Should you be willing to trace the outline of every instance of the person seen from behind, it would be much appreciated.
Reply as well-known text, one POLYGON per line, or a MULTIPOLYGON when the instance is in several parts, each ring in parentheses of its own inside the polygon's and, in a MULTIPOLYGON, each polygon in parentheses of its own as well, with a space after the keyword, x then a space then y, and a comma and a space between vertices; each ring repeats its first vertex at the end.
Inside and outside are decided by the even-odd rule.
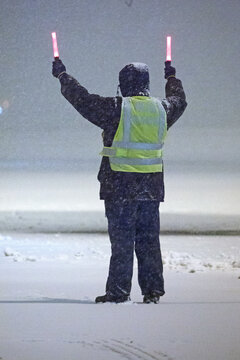
POLYGON ((164 173, 162 153, 165 138, 168 130, 182 115, 187 105, 185 95, 181 81, 176 78, 176 69, 167 63, 164 70, 166 82, 164 100, 150 96, 150 89, 149 70, 147 64, 137 63, 131 63, 125 66, 119 73, 119 87, 122 94, 115 97, 104 97, 94 94, 90 94, 84 86, 66 72, 66 68, 60 59, 53 61, 52 75, 60 80, 62 94, 84 118, 103 130, 103 149, 101 153, 102 159, 98 177, 100 184, 100 199, 104 201, 111 247, 111 256, 105 294, 96 298, 95 303, 120 303, 128 301, 130 297, 133 269, 134 250, 138 261, 138 280, 144 303, 158 303, 160 299, 165 293, 164 287, 163 268, 159 237, 160 231, 159 208, 160 202, 164 202, 164 173))

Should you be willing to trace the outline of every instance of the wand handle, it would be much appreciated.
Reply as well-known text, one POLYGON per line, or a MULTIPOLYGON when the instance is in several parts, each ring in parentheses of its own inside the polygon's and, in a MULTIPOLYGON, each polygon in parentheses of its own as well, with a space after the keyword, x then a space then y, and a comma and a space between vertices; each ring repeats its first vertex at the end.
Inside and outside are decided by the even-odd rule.
POLYGON ((165 61, 165 67, 168 68, 171 66, 171 61, 165 61))

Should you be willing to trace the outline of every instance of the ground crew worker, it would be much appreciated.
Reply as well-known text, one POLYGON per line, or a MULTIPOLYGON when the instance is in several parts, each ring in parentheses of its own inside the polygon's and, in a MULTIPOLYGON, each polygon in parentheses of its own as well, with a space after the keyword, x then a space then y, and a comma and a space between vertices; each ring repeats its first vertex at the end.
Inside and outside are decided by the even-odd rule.
POLYGON ((137 63, 132 63, 125 66, 119 73, 119 85, 122 96, 107 97, 91 94, 71 76, 66 73, 66 68, 60 59, 53 62, 52 75, 60 80, 62 94, 75 108, 82 116, 103 130, 103 143, 102 160, 98 176, 100 184, 100 199, 105 200, 105 211, 108 222, 108 228, 111 244, 111 257, 105 295, 96 297, 95 303, 113 302, 118 303, 128 301, 130 297, 133 264, 134 248, 138 262, 138 280, 143 296, 143 303, 158 303, 160 298, 165 293, 164 289, 163 268, 159 237, 160 226, 159 215, 159 204, 164 201, 164 190, 162 148, 167 130, 177 121, 184 111, 187 105, 181 81, 175 77, 176 69, 169 65, 165 67, 166 90, 166 98, 161 101, 156 98, 150 97, 149 86, 149 72, 147 64, 137 63))

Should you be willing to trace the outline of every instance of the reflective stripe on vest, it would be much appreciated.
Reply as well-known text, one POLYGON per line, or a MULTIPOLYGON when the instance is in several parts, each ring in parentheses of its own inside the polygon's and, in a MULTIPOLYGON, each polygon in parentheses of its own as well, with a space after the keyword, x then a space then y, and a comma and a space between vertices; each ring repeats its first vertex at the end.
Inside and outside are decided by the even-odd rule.
POLYGON ((123 98, 120 122, 111 147, 104 147, 100 155, 109 157, 111 169, 115 171, 138 172, 146 173, 162 171, 162 149, 167 130, 166 117, 166 113, 160 101, 155 98, 140 96, 137 97, 123 98))

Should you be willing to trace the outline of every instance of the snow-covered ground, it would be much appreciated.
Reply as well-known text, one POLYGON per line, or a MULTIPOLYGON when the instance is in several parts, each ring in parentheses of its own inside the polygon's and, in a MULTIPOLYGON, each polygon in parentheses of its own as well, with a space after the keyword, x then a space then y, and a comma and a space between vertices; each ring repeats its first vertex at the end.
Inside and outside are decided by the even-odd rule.
POLYGON ((55 359, 59 360, 76 359, 121 360, 125 359, 160 360, 165 359, 188 360, 239 360, 240 356, 239 336, 240 332, 240 238, 236 236, 162 236, 161 241, 165 271, 166 294, 158 305, 146 305, 141 303, 142 297, 137 282, 136 261, 131 296, 132 301, 126 304, 94 304, 95 295, 103 294, 107 275, 110 249, 107 234, 31 234, 3 233, 0 237, 0 358, 4 360, 30 360, 55 359))
MULTIPOLYGON (((141 293, 137 283, 136 260, 131 297, 132 301, 126 304, 94 304, 95 297, 104 293, 107 275, 110 250, 107 234, 92 234, 106 231, 107 225, 102 201, 98 200, 99 185, 96 179, 98 164, 94 172, 61 171, 2 170, 0 180, 0 257, 0 360, 79 360, 121 360, 125 359, 160 360, 164 359, 187 360, 240 360, 240 236, 204 236, 162 235, 161 240, 165 272, 166 294, 159 305, 143 305, 141 293)), ((180 166, 179 171, 166 170, 166 202, 160 206, 162 231, 176 233, 240 233, 240 195, 239 191, 240 177, 239 172, 201 170, 193 171, 180 166)))

